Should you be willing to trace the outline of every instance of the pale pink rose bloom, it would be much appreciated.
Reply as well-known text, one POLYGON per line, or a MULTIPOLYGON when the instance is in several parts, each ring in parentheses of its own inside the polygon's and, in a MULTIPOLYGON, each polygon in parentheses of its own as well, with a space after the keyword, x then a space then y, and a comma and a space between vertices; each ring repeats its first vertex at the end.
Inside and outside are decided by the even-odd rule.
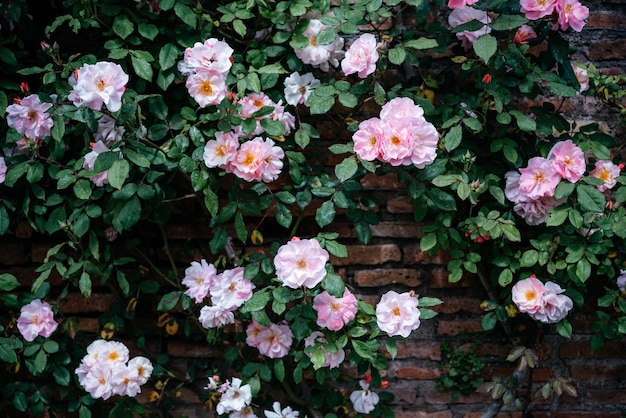
POLYGON ((505 173, 505 195, 507 199, 515 203, 517 203, 530 200, 526 196, 520 193, 519 188, 519 181, 521 174, 517 171, 510 171, 505 173))
POLYGON ((551 161, 542 157, 533 157, 528 162, 528 167, 519 169, 521 175, 519 181, 519 188, 521 194, 532 200, 547 196, 553 196, 556 188, 561 179, 561 177, 554 167, 551 161))
POLYGON ((377 323, 380 329, 391 336, 399 335, 405 338, 409 336, 411 332, 420 326, 420 312, 418 308, 419 300, 411 294, 413 293, 406 292, 400 294, 394 291, 389 291, 383 295, 376 307, 376 311, 377 323))
MULTIPOLYGON (((83 164, 83 168, 89 170, 94 170, 95 162, 99 154, 110 151, 110 149, 103 141, 98 141, 93 144, 91 151, 85 155, 83 164)), ((108 184, 108 170, 103 171, 92 176, 91 175, 91 179, 97 186, 101 187, 106 184, 108 184)))
POLYGON ((425 120, 413 125, 414 147, 411 156, 411 161, 414 166, 421 169, 430 164, 436 159, 439 139, 439 134, 434 126, 425 120))
POLYGON ((225 132, 217 131, 215 134, 215 140, 211 140, 207 141, 204 148, 203 159, 207 167, 210 168, 218 167, 225 168, 232 159, 234 158, 239 147, 239 138, 232 132, 225 132))
POLYGON ((374 392, 369 389, 369 383, 361 379, 359 383, 362 389, 354 391, 350 394, 350 399, 353 405, 355 412, 359 413, 368 414, 374 410, 379 401, 379 397, 377 393, 374 392))
MULTIPOLYGON (((239 112, 239 116, 244 118, 248 118, 252 117, 253 113, 257 111, 266 106, 273 107, 277 104, 268 96, 263 92, 258 93, 252 92, 237 101, 237 104, 241 106, 241 110, 239 112)), ((267 115, 263 117, 268 117, 267 115)))
POLYGON ((393 99, 392 99, 383 105, 380 112, 380 118, 384 120, 403 118, 410 118, 424 120, 423 117, 424 113, 422 108, 409 98, 398 97, 393 99))
POLYGON ((13 151, 12 155, 24 155, 32 153, 34 150, 38 150, 42 144, 42 140, 39 138, 31 138, 24 136, 18 140, 15 144, 15 148, 13 151))
POLYGON ((110 375, 110 383, 112 390, 112 394, 117 395, 122 395, 134 397, 141 391, 140 384, 135 369, 129 368, 127 364, 119 364, 111 368, 110 375))
POLYGON ((358 130, 353 134, 354 150, 357 155, 362 159, 366 161, 372 161, 380 157, 380 139, 383 135, 381 121, 379 118, 370 118, 370 119, 360 122, 358 130))
POLYGON ((0 157, 0 184, 4 183, 4 182, 6 178, 7 167, 6 164, 4 157, 0 157))
POLYGON ((11 105, 6 108, 7 116, 7 125, 15 130, 19 133, 24 135, 31 139, 44 138, 49 135, 53 126, 53 121, 50 116, 46 111, 52 107, 51 103, 41 102, 38 95, 32 94, 11 105))
POLYGON ((238 378, 232 378, 232 379, 226 391, 222 394, 219 402, 216 407, 216 412, 221 415, 223 414, 241 410, 252 402, 251 386, 247 384, 242 385, 242 380, 238 378))
POLYGON ((120 65, 114 63, 102 61, 95 64, 86 64, 71 75, 68 81, 73 88, 68 97, 77 107, 84 106, 97 111, 101 110, 103 103, 112 112, 118 111, 121 107, 122 102, 121 100, 128 82, 129 78, 120 65))
POLYGON ((578 0, 558 0, 556 7, 558 14, 558 20, 560 27, 560 29, 564 31, 571 27, 575 32, 581 32, 585 24, 585 19, 587 19, 589 15, 589 9, 581 4, 578 0))
POLYGON ((557 0, 520 0, 521 10, 524 14, 527 19, 532 20, 536 20, 542 18, 542 17, 551 15, 555 9, 557 0))
POLYGON ((379 58, 378 47, 381 47, 375 36, 369 33, 365 33, 353 42, 345 53, 345 56, 341 63, 342 70, 346 76, 357 72, 358 78, 365 78, 376 70, 376 64, 379 58))
POLYGON ((128 367, 133 370, 137 380, 140 386, 141 385, 145 384, 151 376, 153 370, 153 366, 150 360, 145 357, 141 356, 137 356, 129 360, 128 367))
POLYGON ((57 329, 58 324, 54 319, 54 314, 49 304, 38 299, 36 299, 28 304, 23 306, 20 311, 20 315, 17 322, 17 328, 26 341, 32 342, 38 335, 47 338, 57 329))
POLYGON ((544 286, 542 282, 537 279, 533 274, 529 277, 519 281, 512 287, 512 300, 520 312, 534 315, 543 312, 544 306, 544 286))
POLYGON ((382 120, 380 129, 382 133, 380 140, 380 154, 379 159, 394 166, 405 165, 410 165, 412 162, 411 158, 416 144, 416 139, 413 131, 415 127, 411 123, 410 118, 399 118, 395 119, 382 120))
POLYGON ((126 364, 129 359, 130 351, 123 343, 115 341, 106 341, 106 344, 102 344, 99 349, 100 349, 100 353, 97 362, 107 364, 111 367, 117 364, 126 364))
POLYGON ((244 142, 239 148, 229 165, 229 170, 238 177, 248 181, 262 181, 268 183, 277 179, 279 176, 283 166, 284 151, 278 146, 276 146, 273 140, 258 137, 250 141, 244 142))
POLYGON ((294 72, 284 80, 284 94, 286 102, 290 105, 295 106, 299 104, 306 104, 306 101, 312 92, 314 88, 321 84, 320 80, 316 79, 312 73, 308 73, 301 75, 297 72, 294 72))
MULTIPOLYGON (((345 351, 341 348, 334 352, 329 352, 322 346, 321 348, 324 353, 324 362, 322 367, 337 368, 345 359, 345 351)), ((313 331, 309 337, 305 338, 305 347, 314 346, 318 342, 324 344, 328 341, 324 338, 324 334, 320 331, 313 331)), ((312 354, 306 351, 304 352, 310 357, 312 354)))
POLYGON ((317 45, 317 36, 321 30, 328 28, 317 19, 311 19, 307 28, 302 34, 307 37, 309 41, 308 45, 303 50, 294 50, 297 57, 305 64, 309 64, 315 67, 319 67, 323 71, 329 72, 331 65, 336 68, 339 64, 339 60, 343 58, 344 54, 343 48, 344 44, 344 39, 337 35, 333 42, 327 45, 317 45))
POLYGON ((609 160, 600 160, 595 163, 595 168, 589 174, 589 176, 601 179, 605 183, 596 187, 603 192, 607 190, 612 189, 617 183, 616 179, 620 174, 621 169, 621 165, 616 165, 609 160))
POLYGON ((289 112, 286 112, 284 107, 282 104, 282 100, 280 100, 279 103, 275 104, 275 108, 273 113, 270 116, 272 120, 279 121, 283 124, 285 130, 285 134, 288 136, 295 127, 296 120, 294 115, 289 112))
POLYGON ((467 7, 460 9, 453 9, 448 18, 448 22, 451 27, 454 28, 462 24, 473 20, 477 20, 485 24, 482 28, 475 31, 467 31, 467 30, 456 33, 456 37, 460 40, 462 45, 466 50, 470 48, 475 41, 481 36, 490 33, 491 29, 488 25, 491 21, 488 15, 485 11, 478 10, 471 7, 467 7))
POLYGON ((113 387, 111 384, 111 366, 104 363, 99 362, 94 364, 83 378, 83 380, 79 382, 88 393, 95 399, 101 398, 106 400, 115 394, 113 392, 113 387))
POLYGON ((103 115, 98 121, 98 127, 96 132, 94 136, 94 141, 98 142, 99 141, 110 147, 121 141, 125 130, 124 126, 116 126, 115 123, 115 119, 114 119, 108 115, 103 115))
POLYGON ((357 311, 357 301, 354 295, 348 289, 344 289, 343 296, 340 298, 330 295, 326 290, 314 297, 313 309, 317 311, 317 325, 333 331, 337 331, 341 329, 349 322, 354 319, 357 311))
POLYGON ((233 314, 232 310, 223 308, 222 306, 205 306, 201 308, 199 317, 199 321, 203 327, 207 329, 220 327, 225 325, 232 324, 235 322, 234 314, 233 314))
POLYGON ((259 338, 260 333, 268 327, 262 325, 254 320, 253 319, 246 329, 246 343, 250 346, 256 348, 260 345, 261 341, 259 338))
POLYGON ((527 44, 529 40, 537 38, 537 35, 533 28, 525 24, 519 27, 514 36, 513 42, 519 44, 527 44))
POLYGON ((451 8, 461 9, 465 7, 467 5, 471 5, 477 2, 479 0, 449 0, 448 3, 448 7, 451 8))
POLYGON ((280 402, 276 401, 272 404, 273 411, 264 410, 265 418, 299 418, 299 412, 294 410, 289 406, 282 408, 280 402))
POLYGON ((250 280, 244 278, 244 267, 237 267, 233 269, 227 270, 220 274, 213 280, 213 284, 210 290, 212 303, 228 310, 233 310, 239 307, 252 297, 255 286, 250 280))
POLYGON ((292 344, 293 340, 293 335, 290 328, 286 323, 276 324, 272 323, 258 334, 259 344, 257 347, 260 353, 270 358, 281 358, 287 355, 292 344))
POLYGON ((190 266, 185 271, 185 275, 181 283, 188 288, 184 293, 191 298, 193 298, 196 303, 201 303, 209 294, 214 281, 217 276, 217 271, 213 264, 208 264, 206 260, 202 259, 200 262, 192 261, 190 266))
POLYGON ((549 217, 551 209, 552 209, 560 205, 566 201, 566 199, 556 199, 550 195, 545 197, 541 197, 537 199, 523 200, 516 203, 513 209, 520 216, 524 219, 527 224, 532 225, 538 225, 546 222, 549 217))
POLYGON ((557 323, 567 316, 568 312, 573 308, 573 301, 567 296, 563 294, 565 290, 561 288, 558 284, 551 282, 546 282, 544 286, 544 293, 543 298, 544 306, 542 311, 531 315, 534 319, 544 323, 557 323))
POLYGON ((88 346, 86 350, 86 354, 81 361, 81 365, 85 364, 86 368, 84 369, 88 371, 90 367, 98 362, 104 362, 104 358, 108 349, 109 345, 109 341, 100 339, 94 341, 88 346))
POLYGON ((186 81, 186 86, 190 95, 198 104, 202 108, 203 108, 209 105, 217 105, 226 97, 227 91, 224 76, 219 72, 212 70, 207 70, 203 68, 198 68, 195 73, 189 76, 186 81))
POLYGON ((620 275, 616 280, 616 285, 618 289, 622 292, 626 292, 626 270, 620 270, 620 275))
POLYGON ((247 406, 242 409, 243 410, 230 412, 228 418, 259 418, 255 413, 251 406, 247 406))
POLYGON ((548 160, 552 161, 554 167, 557 173, 563 178, 572 183, 577 182, 585 172, 586 168, 586 163, 584 154, 581 148, 576 145, 570 140, 565 140, 555 144, 550 151, 547 157, 548 160))
POLYGON ((329 260, 329 253, 321 247, 318 241, 314 239, 293 239, 286 244, 280 247, 274 259, 276 270, 277 279, 286 286, 295 289, 304 286, 308 288, 312 288, 321 283, 326 275, 326 264, 329 260))
POLYGON ((578 65, 572 65, 573 70, 579 84, 580 85, 579 92, 582 93, 588 90, 589 88, 589 81, 588 74, 586 69, 578 65))
POLYGON ((209 38, 204 43, 196 42, 192 48, 187 48, 184 52, 184 61, 187 66, 195 71, 199 68, 216 71, 220 73, 224 76, 229 72, 232 65, 231 57, 234 51, 226 42, 217 40, 216 38, 209 38))

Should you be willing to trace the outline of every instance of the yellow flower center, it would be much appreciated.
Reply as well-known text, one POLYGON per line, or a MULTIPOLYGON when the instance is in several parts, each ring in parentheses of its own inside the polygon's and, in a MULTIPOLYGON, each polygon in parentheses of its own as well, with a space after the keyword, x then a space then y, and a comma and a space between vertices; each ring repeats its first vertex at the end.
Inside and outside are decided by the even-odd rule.
POLYGON ((200 92, 205 95, 212 95, 213 93, 213 88, 210 82, 211 81, 205 80, 201 82, 200 87, 200 92))

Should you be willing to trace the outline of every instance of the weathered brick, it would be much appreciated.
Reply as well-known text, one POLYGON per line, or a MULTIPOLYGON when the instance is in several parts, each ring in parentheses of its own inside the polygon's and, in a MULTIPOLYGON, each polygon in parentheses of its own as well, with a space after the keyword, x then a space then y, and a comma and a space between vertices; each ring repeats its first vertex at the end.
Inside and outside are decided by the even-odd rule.
POLYGON ((449 282, 448 277, 448 271, 442 268, 436 268, 431 270, 431 278, 430 282, 429 287, 433 289, 454 288, 460 288, 475 287, 477 281, 474 275, 465 274, 459 282, 453 283, 449 282))
POLYGON ((377 287, 395 284, 402 284, 411 287, 416 287, 421 285, 420 272, 412 269, 374 269, 370 270, 360 270, 354 273, 354 277, 355 285, 363 287, 377 287))
POLYGON ((398 368, 394 373, 395 377, 403 379, 416 380, 432 380, 437 379, 440 375, 440 371, 437 369, 432 369, 417 367, 404 367, 402 368, 398 368))
POLYGON ((400 261, 401 257, 401 251, 397 244, 382 244, 380 245, 363 245, 347 246, 348 256, 347 258, 338 258, 331 255, 331 261, 335 266, 360 264, 367 265, 376 265, 383 264, 390 261, 400 261))
POLYGON ((421 251, 419 244, 409 245, 403 247, 404 256, 403 260, 405 264, 433 264, 444 265, 448 263, 449 259, 448 255, 442 251, 438 252, 432 256, 429 255, 428 252, 421 251))
POLYGON ((441 360, 441 354, 440 345, 434 342, 402 340, 396 342, 398 350, 396 358, 401 359, 411 358, 432 360, 437 361, 441 360))
POLYGON ((585 392, 586 397, 591 401, 596 404, 601 405, 623 405, 626 409, 626 391, 623 390, 623 384, 621 384, 622 389, 612 390, 607 389, 599 390, 589 390, 585 392))
MULTIPOLYGON (((510 367, 486 367, 481 374, 482 377, 488 380, 490 380, 497 376, 506 377, 512 376, 516 368, 510 367)), ((534 382, 546 382, 550 377, 554 377, 554 371, 550 368, 534 368, 533 370, 532 377, 534 382)), ((527 373, 524 380, 529 380, 531 374, 527 373)))
POLYGON ((440 313, 451 314, 451 313, 466 312, 479 314, 483 311, 480 308, 481 300, 476 298, 464 297, 450 296, 446 296, 441 304, 434 306, 432 309, 440 313))
POLYGON ((420 238, 424 235, 419 224, 412 222, 380 222, 379 224, 371 226, 372 236, 377 237, 402 238, 413 238, 415 239, 420 238))
POLYGON ((604 39, 592 42, 589 48, 589 58, 593 61, 597 62, 599 61, 623 59, 626 54, 626 38, 621 38, 619 39, 604 39))
POLYGON ((437 326, 437 334, 441 336, 457 336, 461 334, 468 333, 474 333, 481 332, 482 328, 479 320, 445 320, 439 319, 437 326))
POLYGON ((411 213, 415 210, 415 205, 411 202, 411 198, 407 196, 402 196, 400 197, 393 198, 387 201, 386 206, 387 211, 393 214, 398 214, 411 213))
POLYGON ((110 305, 116 301, 116 297, 111 294, 104 294, 98 293, 92 294, 90 298, 85 298, 82 294, 70 293, 63 299, 62 306, 63 312, 72 314, 79 313, 102 312, 108 311, 110 305))
POLYGON ((406 185, 402 184, 398 181, 396 173, 390 173, 380 176, 371 173, 366 174, 361 181, 362 187, 369 189, 402 189, 406 187, 406 185))
POLYGON ((457 399, 453 399, 453 398, 450 392, 437 392, 433 391, 425 394, 425 399, 426 403, 431 404, 487 404, 491 398, 486 394, 478 393, 474 393, 467 395, 461 396, 457 399))
POLYGON ((27 245, 23 243, 17 242, 4 242, 0 244, 0 265, 13 266, 23 264, 28 262, 30 258, 29 255, 29 249, 27 245))
POLYGON ((450 411, 428 412, 420 411, 399 411, 394 409, 395 418, 452 418, 452 412, 450 411))
POLYGON ((608 341, 603 347, 596 351, 592 351, 587 340, 566 343, 563 343, 560 348, 559 353, 560 357, 566 359, 577 359, 584 358, 589 360, 594 359, 599 359, 622 358, 624 351, 624 345, 623 341, 608 341))
POLYGON ((196 344, 184 341, 168 341, 167 354, 173 357, 192 358, 215 358, 219 357, 220 353, 218 350, 212 349, 206 345, 196 344))
POLYGON ((626 375, 626 364, 608 365, 603 365, 591 364, 588 362, 583 365, 573 365, 571 368, 571 377, 576 381, 588 381, 599 382, 618 381, 623 382, 626 375))
POLYGON ((585 26, 587 28, 607 28, 624 29, 624 23, 626 20, 626 14, 620 12, 612 11, 595 11, 590 13, 585 26))

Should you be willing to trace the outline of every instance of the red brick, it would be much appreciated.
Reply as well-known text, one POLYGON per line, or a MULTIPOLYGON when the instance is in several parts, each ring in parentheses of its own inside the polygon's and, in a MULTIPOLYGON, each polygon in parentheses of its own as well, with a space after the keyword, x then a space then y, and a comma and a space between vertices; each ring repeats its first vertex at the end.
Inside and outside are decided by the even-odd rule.
POLYGON ((560 348, 559 354, 561 358, 568 359, 578 359, 583 358, 588 360, 595 359, 599 359, 622 358, 624 354, 624 343, 621 341, 612 341, 608 342, 600 349, 596 351, 592 351, 587 340, 583 340, 581 341, 563 343, 560 348))
POLYGON ((28 246, 24 243, 16 242, 9 242, 0 243, 0 265, 13 266, 27 263, 30 259, 29 254, 29 250, 28 246))
POLYGON ((361 181, 362 186, 367 189, 401 189, 406 188, 406 185, 402 184, 398 181, 396 173, 390 173, 380 176, 371 173, 366 174, 361 181))
POLYGON ((403 248, 404 256, 403 262, 408 265, 417 264, 433 264, 444 265, 448 263, 449 259, 446 253, 440 251, 435 254, 431 256, 426 252, 421 251, 420 247, 417 243, 416 245, 408 245, 403 248))
POLYGON ((339 258, 331 256, 331 263, 336 266, 361 264, 368 265, 376 265, 383 264, 389 261, 401 261, 401 251, 397 244, 382 244, 380 245, 365 245, 347 246, 348 256, 347 258, 339 258))
POLYGON ((437 369, 431 369, 416 367, 405 367, 403 368, 399 368, 394 372, 395 377, 403 379, 414 380, 432 380, 437 379, 440 375, 440 371, 437 369))
POLYGON ((401 197, 393 198, 387 201, 386 208, 390 213, 395 214, 413 213, 415 206, 411 201, 411 198, 407 196, 403 196, 401 197))
POLYGON ((402 411, 394 410, 395 418, 452 418, 453 416, 451 411, 428 412, 420 411, 402 411))
POLYGON ((473 333, 482 332, 482 328, 479 320, 445 320, 439 319, 437 326, 437 335, 444 336, 457 336, 464 333, 473 333))
POLYGON ((599 405, 616 405, 621 404, 626 405, 626 391, 623 390, 623 384, 621 385, 622 389, 620 390, 591 390, 585 391, 584 395, 593 403, 599 405))
POLYGON ((425 394, 425 399, 426 403, 431 404, 447 404, 445 405, 454 404, 489 404, 490 397, 486 394, 477 393, 473 393, 468 395, 461 396, 457 399, 453 399, 450 392, 439 392, 433 391, 425 394))
POLYGON ((590 13, 588 18, 586 22, 585 28, 607 28, 624 29, 624 21, 626 21, 626 14, 614 11, 595 11, 590 13))
POLYGON ((622 59, 626 54, 626 39, 623 38, 619 39, 604 39, 597 41, 591 43, 589 47, 589 58, 595 62, 609 60, 617 60, 622 59))
POLYGON ((100 326, 98 320, 94 318, 79 318, 78 321, 77 329, 82 332, 92 333, 96 333, 100 330, 100 326))
POLYGON ((481 300, 479 299, 466 297, 446 296, 443 300, 442 304, 434 306, 432 309, 440 313, 451 314, 451 313, 466 312, 480 314, 482 311, 480 307, 481 300))
POLYGON ((588 362, 583 365, 575 365, 571 366, 571 377, 576 381, 586 381, 601 382, 616 381, 623 382, 626 375, 626 365, 603 365, 591 364, 588 362))
POLYGON ((405 340, 399 340, 397 343, 398 350, 396 358, 399 359, 413 358, 418 359, 424 359, 437 361, 441 360, 441 355, 440 344, 433 342, 415 341, 405 340))
POLYGON ((474 275, 468 274, 464 275, 460 281, 455 283, 451 283, 448 279, 449 275, 447 270, 440 268, 436 268, 431 271, 431 278, 429 286, 431 289, 454 288, 461 288, 476 287, 477 283, 477 279, 474 275))
POLYGON ((173 357, 194 358, 216 358, 220 356, 220 352, 217 350, 209 348, 207 345, 195 344, 185 341, 168 341, 167 354, 173 357))
MULTIPOLYGON (((504 377, 509 377, 513 375, 515 368, 513 367, 486 367, 480 375, 487 380, 491 380, 495 377, 499 376, 504 377)), ((549 378, 554 377, 554 371, 550 368, 534 368, 532 374, 533 382, 546 382, 549 378)), ((531 374, 527 373, 525 379, 526 380, 530 379, 530 375, 531 374)))
POLYGON ((71 293, 65 297, 62 303, 62 309, 64 313, 69 314, 81 313, 100 312, 105 312, 109 310, 110 305, 116 301, 116 297, 111 294, 103 294, 95 293, 88 299, 81 294, 71 293))
POLYGON ((421 238, 424 234, 422 233, 420 225, 414 222, 380 222, 379 224, 371 226, 372 236, 377 237, 404 238, 421 238))
POLYGON ((358 270, 354 275, 355 285, 362 287, 377 287, 395 284, 402 284, 411 287, 416 287, 421 285, 420 272, 412 269, 372 269, 370 270, 358 270))

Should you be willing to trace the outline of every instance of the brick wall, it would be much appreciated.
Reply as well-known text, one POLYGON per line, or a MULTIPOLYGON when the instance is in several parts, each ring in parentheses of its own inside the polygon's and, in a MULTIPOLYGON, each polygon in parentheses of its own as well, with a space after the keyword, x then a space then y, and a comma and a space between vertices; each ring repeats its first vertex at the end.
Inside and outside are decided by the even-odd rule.
MULTIPOLYGON (((392 405, 398 418, 479 418, 491 402, 489 394, 475 393, 455 399, 450 393, 436 391, 435 383, 440 374, 441 344, 446 342, 455 347, 478 344, 477 354, 485 363, 484 378, 512 374, 512 364, 503 360, 513 346, 499 329, 491 333, 481 333, 479 303, 487 297, 475 277, 467 277, 459 284, 448 284, 445 253, 431 257, 419 250, 420 224, 413 222, 412 204, 402 193, 403 188, 393 173, 382 177, 367 176, 363 181, 368 196, 375 200, 380 223, 372 228, 372 243, 366 246, 359 244, 355 238, 354 226, 340 215, 332 227, 348 247, 348 258, 332 260, 338 271, 363 299, 375 303, 379 295, 390 289, 414 289, 419 295, 441 298, 445 303, 435 308, 440 314, 434 319, 423 322, 421 328, 399 344, 397 358, 391 361, 385 378, 390 382, 389 390, 396 395, 392 405)), ((564 340, 550 327, 537 345, 541 363, 532 376, 536 388, 553 375, 572 376, 579 395, 532 402, 534 418, 621 418, 626 408, 626 341, 610 342, 598 352, 591 352, 588 342, 590 335, 577 331, 587 329, 593 318, 590 313, 578 311, 571 317, 575 332, 571 340, 564 340)), ((573 36, 579 49, 573 61, 592 62, 610 74, 626 74, 626 0, 586 2, 591 11, 589 22, 582 34, 573 36)), ((54 243, 33 234, 27 224, 21 224, 11 236, 4 237, 0 243, 0 271, 14 274, 27 289, 37 275, 34 270, 43 260, 47 251, 54 243)), ((96 319, 97 313, 106 312, 118 299, 105 287, 98 287, 87 303, 79 294, 69 293, 63 304, 65 316, 77 317, 79 330, 96 333, 101 329, 96 319)), ((623 142, 626 130, 592 98, 573 98, 564 108, 572 119, 604 121, 607 130, 623 142)), ((193 344, 171 335, 161 347, 172 358, 174 367, 184 371, 187 361, 218 356, 218 352, 205 344, 193 344)), ((174 250, 189 248, 189 241, 207 243, 213 233, 210 229, 182 223, 169 226, 167 232, 174 250)), ((205 417, 209 414, 200 401, 197 393, 205 383, 205 378, 199 375, 195 388, 186 388, 180 392, 181 407, 175 411, 175 416, 205 417)), ((328 122, 319 121, 318 128, 326 138, 336 138, 336 133, 328 122)), ((188 260, 200 258, 201 254, 181 252, 177 259, 181 272, 188 260)), ((302 234, 316 234, 314 222, 309 216, 301 226, 302 234)), ((274 238, 276 229, 268 221, 262 231, 267 240, 274 238)), ((515 412, 500 412, 498 418, 520 418, 522 414, 515 412)), ((157 262, 165 260, 155 247, 152 254, 157 262)), ((61 285, 59 278, 52 277, 50 281, 55 288, 61 285)), ((139 398, 149 406, 146 389, 139 398)), ((152 326, 157 318, 141 318, 152 326)), ((355 374, 355 370, 343 370, 347 374, 355 374)), ((257 221, 249 218, 251 227, 257 221)))

